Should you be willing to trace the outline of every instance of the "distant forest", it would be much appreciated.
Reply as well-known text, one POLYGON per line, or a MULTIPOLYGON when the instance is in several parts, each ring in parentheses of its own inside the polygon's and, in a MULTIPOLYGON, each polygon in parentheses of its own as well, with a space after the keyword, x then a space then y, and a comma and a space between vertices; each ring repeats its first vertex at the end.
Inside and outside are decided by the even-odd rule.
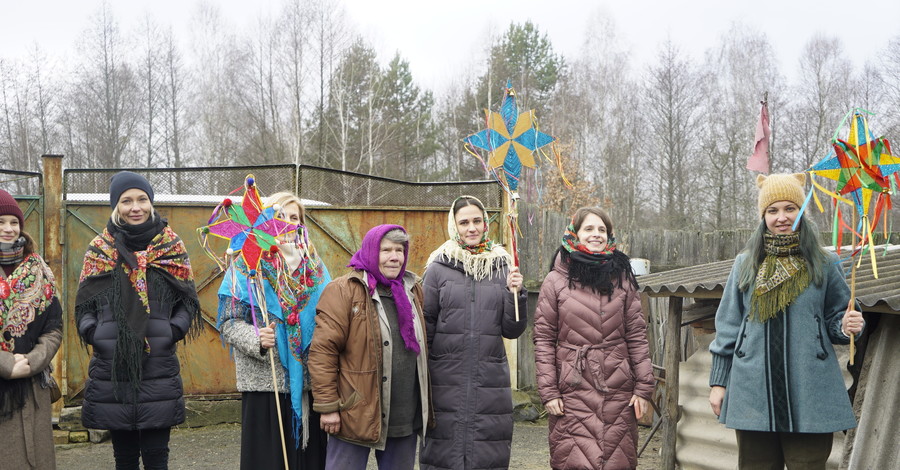
MULTIPOLYGON (((549 37, 532 23, 512 23, 486 45, 482 63, 463 71, 439 94, 419 86, 403 56, 380 58, 365 37, 353 30, 341 5, 333 0, 285 0, 279 14, 259 21, 250 33, 236 34, 213 4, 201 4, 190 13, 193 25, 188 38, 176 37, 171 27, 147 16, 136 30, 122 30, 111 5, 101 5, 85 27, 73 57, 49 57, 37 46, 19 58, 0 58, 0 168, 38 172, 42 153, 62 153, 68 168, 169 167, 302 163, 413 181, 447 181, 481 179, 486 176, 478 161, 463 148, 462 138, 484 128, 484 108, 496 109, 508 78, 518 92, 519 110, 536 109, 541 130, 557 137, 567 175, 576 188, 564 189, 552 164, 520 186, 526 200, 567 214, 579 205, 596 204, 608 209, 619 227, 701 230, 751 228, 757 219, 753 173, 745 169, 763 96, 767 92, 772 128, 771 163, 774 172, 800 172, 825 155, 835 128, 849 108, 860 106, 877 114, 869 122, 886 138, 900 138, 900 36, 873 47, 880 51, 880 62, 854 68, 839 38, 823 34, 809 38, 797 63, 789 65, 797 81, 787 81, 766 34, 736 22, 700 59, 691 58, 674 42, 662 42, 649 66, 633 63, 611 17, 592 15, 580 55, 568 57, 556 52, 549 37)), ((827 214, 819 224, 831 227, 827 214)))

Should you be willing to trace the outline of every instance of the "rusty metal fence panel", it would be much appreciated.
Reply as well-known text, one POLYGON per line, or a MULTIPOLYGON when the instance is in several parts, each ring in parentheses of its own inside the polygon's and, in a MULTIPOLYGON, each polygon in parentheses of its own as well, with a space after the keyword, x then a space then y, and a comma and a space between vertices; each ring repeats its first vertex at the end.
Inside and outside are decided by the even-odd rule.
MULTIPOLYGON (((241 195, 244 178, 251 173, 255 175, 262 195, 296 189, 307 203, 308 227, 312 239, 333 277, 344 274, 351 255, 359 248, 363 235, 374 225, 389 223, 404 225, 411 235, 411 251, 408 269, 421 275, 428 255, 447 238, 447 211, 452 200, 463 194, 475 195, 485 203, 491 216, 492 232, 499 240, 501 192, 494 182, 438 183, 414 183, 306 166, 280 165, 249 167, 164 169, 132 169, 148 178, 155 190, 155 207, 185 242, 191 260, 205 324, 200 337, 183 345, 178 351, 186 395, 214 396, 236 394, 234 365, 215 328, 221 271, 200 246, 196 230, 206 224, 215 205, 229 194, 241 195)), ((105 227, 111 213, 108 196, 109 178, 121 169, 67 169, 63 179, 65 207, 62 230, 65 244, 63 285, 69 294, 66 301, 67 323, 64 352, 68 403, 79 403, 84 386, 90 355, 80 344, 74 322, 74 301, 85 250, 92 239, 105 227)), ((213 239, 210 244, 214 252, 223 253, 226 247, 224 240, 213 239)))

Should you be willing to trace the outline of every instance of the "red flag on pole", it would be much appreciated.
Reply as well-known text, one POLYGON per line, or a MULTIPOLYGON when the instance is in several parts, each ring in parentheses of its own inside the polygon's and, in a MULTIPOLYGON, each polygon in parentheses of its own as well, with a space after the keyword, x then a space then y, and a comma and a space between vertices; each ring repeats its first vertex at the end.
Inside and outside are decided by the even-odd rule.
POLYGON ((747 169, 767 174, 769 173, 769 164, 768 153, 770 136, 769 119, 767 105, 767 101, 762 101, 760 115, 756 128, 754 150, 747 163, 747 169))

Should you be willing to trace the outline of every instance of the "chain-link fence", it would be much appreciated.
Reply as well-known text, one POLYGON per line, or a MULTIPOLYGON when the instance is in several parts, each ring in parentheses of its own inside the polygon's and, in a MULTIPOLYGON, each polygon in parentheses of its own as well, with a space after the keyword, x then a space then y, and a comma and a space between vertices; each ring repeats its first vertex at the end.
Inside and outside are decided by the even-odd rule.
POLYGON ((15 197, 19 197, 30 196, 35 197, 42 195, 42 186, 41 188, 42 177, 41 173, 10 170, 2 169, 0 172, 0 189, 3 189, 15 197))
MULTIPOLYGON (((457 197, 463 194, 477 196, 488 208, 495 209, 501 206, 502 192, 494 181, 450 182, 408 182, 387 178, 304 165, 271 165, 215 168, 143 169, 129 169, 145 176, 154 188, 156 202, 177 203, 220 202, 225 196, 234 193, 240 196, 244 180, 248 174, 253 174, 261 193, 266 195, 281 191, 295 191, 311 206, 317 205, 379 207, 446 207, 457 197)), ((66 200, 108 202, 110 178, 122 169, 66 169, 64 173, 64 196, 66 200)))
POLYGON ((488 208, 500 208, 502 192, 494 181, 447 182, 409 182, 381 177, 317 167, 302 165, 300 169, 300 182, 301 194, 305 199, 319 201, 336 206, 417 207, 447 207, 457 197, 464 194, 478 197, 488 208))
MULTIPOLYGON (((261 193, 265 195, 281 191, 293 191, 297 186, 296 169, 295 165, 274 165, 266 166, 216 167, 167 169, 145 168, 128 170, 145 176, 153 187, 155 202, 176 203, 220 203, 225 196, 234 193, 240 196, 243 192, 243 183, 248 174, 254 175, 261 193)), ((64 199, 71 201, 89 201, 108 202, 110 178, 123 169, 66 169, 64 173, 64 199)))

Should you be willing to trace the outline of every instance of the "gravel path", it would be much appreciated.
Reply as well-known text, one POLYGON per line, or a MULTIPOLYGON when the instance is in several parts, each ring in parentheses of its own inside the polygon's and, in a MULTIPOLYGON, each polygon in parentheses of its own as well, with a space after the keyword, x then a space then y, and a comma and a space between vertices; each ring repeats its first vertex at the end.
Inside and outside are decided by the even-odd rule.
MULTIPOLYGON (((238 468, 240 448, 240 426, 235 423, 198 428, 174 429, 172 435, 170 445, 170 470, 229 470, 238 468)), ((518 470, 548 470, 549 456, 546 421, 542 420, 536 423, 516 423, 515 428, 510 468, 518 470)), ((57 465, 60 470, 89 470, 114 468, 111 443, 109 441, 99 444, 85 444, 56 446, 57 465)), ((639 463, 638 469, 658 469, 659 436, 654 436, 654 440, 648 447, 639 463)), ((649 432, 648 428, 640 427, 641 443, 649 432)), ((369 469, 376 470, 374 459, 370 459, 369 469)))

